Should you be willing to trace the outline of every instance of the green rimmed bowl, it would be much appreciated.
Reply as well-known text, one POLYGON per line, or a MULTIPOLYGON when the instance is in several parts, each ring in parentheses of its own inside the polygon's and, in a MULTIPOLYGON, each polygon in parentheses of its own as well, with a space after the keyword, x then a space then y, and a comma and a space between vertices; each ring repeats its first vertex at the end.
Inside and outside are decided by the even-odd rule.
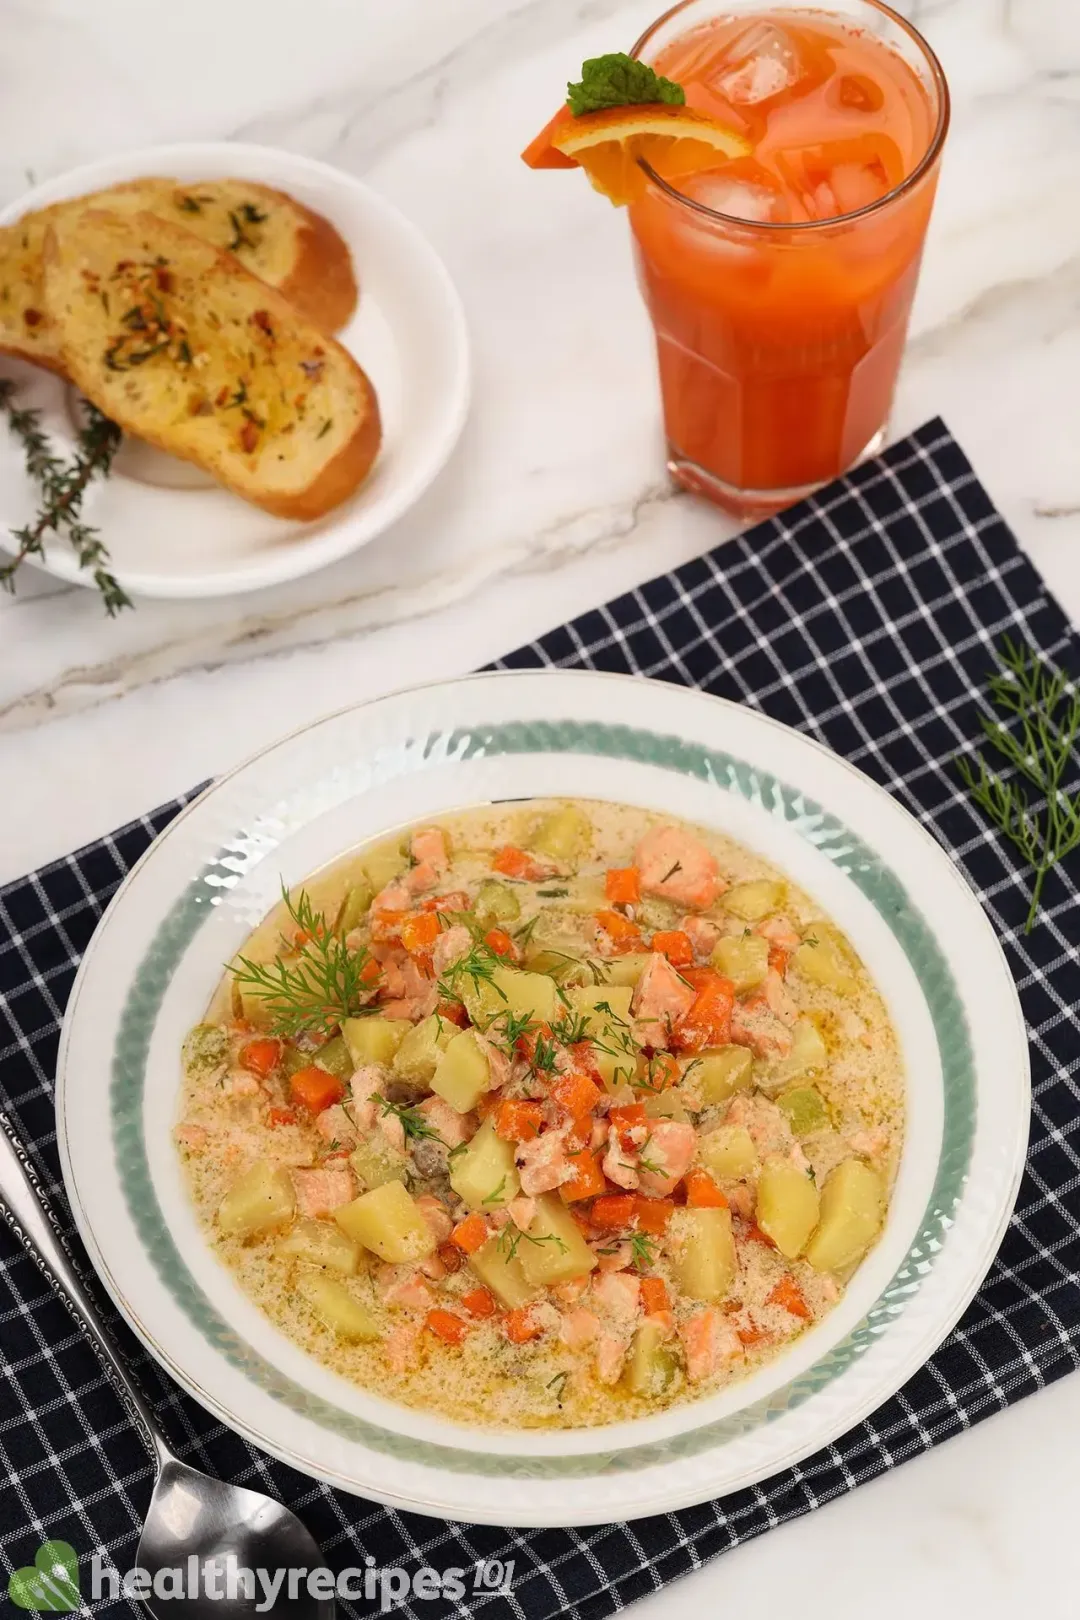
POLYGON ((547 671, 484 675, 400 693, 332 716, 277 744, 217 783, 171 824, 126 879, 95 935, 75 983, 61 1042, 57 1096, 58 1132, 67 1188, 83 1240, 118 1307, 158 1361, 198 1400, 264 1450, 329 1483, 420 1513, 522 1526, 581 1525, 669 1510, 724 1494, 774 1473, 840 1436, 896 1391, 951 1329, 989 1267, 1012 1208, 1025 1156, 1030 1088, 1025 1032, 1015 989, 993 931, 947 854, 882 789, 827 750, 749 709, 662 683, 582 673, 547 671), (479 802, 570 794, 642 805, 717 828, 757 849, 815 897, 852 939, 885 996, 902 1042, 907 1079, 908 1133, 885 1232, 833 1312, 774 1363, 718 1395, 637 1422, 576 1431, 496 1431, 452 1423, 365 1393, 324 1367, 276 1330, 219 1264, 199 1231, 172 1144, 182 1036, 203 1011, 225 962, 277 898, 281 876, 291 885, 349 848, 406 823, 479 802))

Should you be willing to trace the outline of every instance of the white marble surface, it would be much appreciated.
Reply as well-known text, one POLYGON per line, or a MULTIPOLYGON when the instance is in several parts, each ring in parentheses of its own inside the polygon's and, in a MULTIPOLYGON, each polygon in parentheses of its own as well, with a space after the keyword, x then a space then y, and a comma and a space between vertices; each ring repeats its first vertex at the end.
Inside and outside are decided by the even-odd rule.
MULTIPOLYGON (((15 600, 0 597, 0 882, 90 838, 328 708, 411 681, 468 670, 586 606, 705 549, 731 531, 716 511, 670 492, 663 475, 648 331, 629 270, 624 221, 570 177, 528 174, 515 157, 583 56, 627 45, 657 6, 648 0, 185 0, 0 0, 0 200, 88 158, 159 140, 235 137, 277 144, 337 163, 382 190, 423 228, 447 262, 465 301, 476 361, 475 409, 455 461, 419 507, 389 535, 342 565, 289 588, 218 603, 148 603, 110 624, 92 594, 28 574, 15 600)), ((941 55, 954 90, 954 123, 893 425, 899 434, 938 412, 948 419, 1010 523, 1074 618, 1080 617, 1080 469, 1076 380, 1080 364, 1080 11, 1061 0, 907 0, 941 55)), ((807 1616, 899 1615, 914 1604, 935 1616, 963 1602, 994 1618, 1053 1601, 1078 1498, 1062 1437, 1080 1418, 1080 1379, 1071 1381, 799 1524, 776 1532, 649 1602, 673 1620, 713 1601, 777 1613, 794 1586, 807 1616)))

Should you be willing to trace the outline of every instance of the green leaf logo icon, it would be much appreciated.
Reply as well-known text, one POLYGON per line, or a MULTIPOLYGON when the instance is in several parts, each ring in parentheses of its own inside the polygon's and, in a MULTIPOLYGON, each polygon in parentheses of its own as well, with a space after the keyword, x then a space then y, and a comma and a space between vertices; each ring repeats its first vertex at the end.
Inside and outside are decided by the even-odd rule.
POLYGON ((81 1606, 77 1555, 71 1545, 63 1540, 45 1542, 36 1555, 34 1565, 15 1570, 8 1583, 8 1598, 18 1608, 39 1613, 70 1613, 81 1606))

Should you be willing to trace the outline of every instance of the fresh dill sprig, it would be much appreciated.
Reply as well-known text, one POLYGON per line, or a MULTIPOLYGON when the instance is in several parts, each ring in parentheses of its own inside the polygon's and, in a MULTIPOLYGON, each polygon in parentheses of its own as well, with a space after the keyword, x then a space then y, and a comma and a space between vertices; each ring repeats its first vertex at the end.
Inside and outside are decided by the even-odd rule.
POLYGON ((14 404, 15 387, 11 379, 0 379, 0 409, 7 414, 10 430, 23 446, 27 474, 41 492, 42 504, 33 522, 10 532, 15 554, 0 569, 0 587, 14 593, 17 571, 28 557, 43 558, 46 539, 53 534, 65 534, 75 553, 80 567, 90 572, 99 591, 107 614, 111 617, 123 608, 133 604, 108 568, 108 553, 96 530, 79 519, 86 491, 96 477, 107 477, 121 441, 121 429, 89 402, 84 402, 85 421, 78 435, 75 456, 69 463, 56 455, 40 426, 41 411, 14 404))
POLYGON ((443 1144, 443 1139, 437 1130, 433 1128, 416 1107, 394 1104, 379 1093, 374 1093, 373 1100, 379 1105, 383 1116, 392 1116, 400 1121, 407 1141, 412 1140, 433 1140, 443 1144))
POLYGON ((1005 637, 998 652, 1002 670, 991 675, 987 682, 990 700, 1006 719, 980 714, 980 723, 987 742, 1014 770, 1008 777, 990 770, 981 754, 955 758, 957 773, 985 815, 1019 851, 1036 874, 1024 933, 1034 925, 1047 873, 1080 843, 1080 791, 1069 795, 1063 786, 1076 762, 1075 748, 1080 729, 1080 693, 1061 671, 1054 669, 1038 653, 1005 637), (1038 798, 1032 803, 1020 779, 1035 787, 1038 798))
POLYGON ((374 991, 364 975, 369 959, 366 949, 353 950, 331 930, 323 914, 315 911, 306 892, 301 889, 294 903, 283 884, 282 901, 303 942, 294 957, 285 960, 280 956, 265 965, 240 956, 232 978, 242 992, 262 999, 276 1033, 292 1036, 305 1032, 331 1033, 343 1020, 363 1014, 374 991))
POLYGON ((629 1235, 629 1241, 632 1253, 631 1262, 636 1269, 640 1271, 655 1263, 656 1257, 656 1240, 648 1234, 636 1230, 629 1235))
POLYGON ((549 1233, 542 1237, 535 1237, 520 1229, 512 1230, 512 1223, 508 1223, 500 1232, 496 1244, 497 1250, 507 1262, 514 1258, 522 1241, 539 1247, 552 1242, 560 1254, 568 1252, 566 1243, 555 1233, 549 1233))
POLYGON ((502 963, 502 959, 489 946, 481 942, 476 944, 464 955, 449 965, 437 981, 438 992, 443 1001, 461 1000, 460 987, 461 981, 466 979, 471 981, 474 994, 478 994, 483 986, 489 986, 503 1001, 507 1000, 506 994, 494 980, 494 972, 502 963))

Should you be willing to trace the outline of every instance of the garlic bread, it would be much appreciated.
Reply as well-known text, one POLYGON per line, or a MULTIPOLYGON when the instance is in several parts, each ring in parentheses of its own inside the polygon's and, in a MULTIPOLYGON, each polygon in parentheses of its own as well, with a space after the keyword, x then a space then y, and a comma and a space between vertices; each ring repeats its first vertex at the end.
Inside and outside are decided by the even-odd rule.
POLYGON ((281 517, 310 521, 344 501, 361 484, 378 452, 381 425, 373 387, 352 356, 231 255, 182 227, 146 213, 128 215, 90 209, 64 213, 47 226, 44 247, 44 300, 65 374, 121 429, 199 466, 243 498, 281 517))
POLYGON ((44 310, 42 252, 45 234, 50 225, 92 207, 125 214, 149 212, 184 227, 233 254, 251 271, 286 296, 302 313, 328 333, 336 332, 348 321, 356 304, 357 288, 348 247, 330 222, 280 191, 242 179, 185 182, 149 176, 28 214, 11 226, 0 228, 0 350, 60 371, 56 339, 44 310))

